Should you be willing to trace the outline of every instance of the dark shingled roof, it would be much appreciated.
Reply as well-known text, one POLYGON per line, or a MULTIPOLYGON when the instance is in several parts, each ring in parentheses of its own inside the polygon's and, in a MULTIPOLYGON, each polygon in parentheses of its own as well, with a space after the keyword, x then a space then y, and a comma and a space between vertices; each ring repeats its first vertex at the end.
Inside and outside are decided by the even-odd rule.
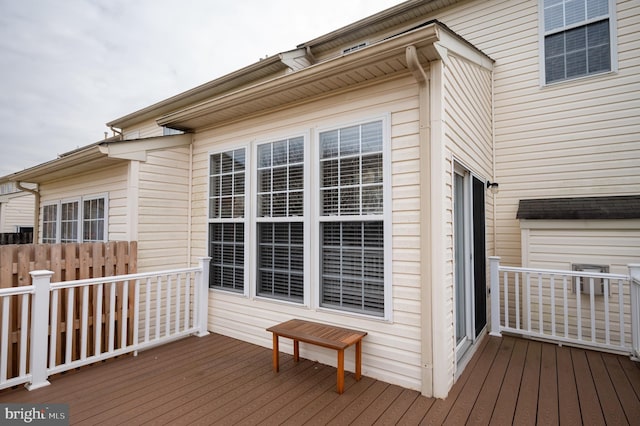
POLYGON ((520 200, 516 219, 635 219, 640 218, 640 195, 625 196, 585 197, 564 198, 520 200))

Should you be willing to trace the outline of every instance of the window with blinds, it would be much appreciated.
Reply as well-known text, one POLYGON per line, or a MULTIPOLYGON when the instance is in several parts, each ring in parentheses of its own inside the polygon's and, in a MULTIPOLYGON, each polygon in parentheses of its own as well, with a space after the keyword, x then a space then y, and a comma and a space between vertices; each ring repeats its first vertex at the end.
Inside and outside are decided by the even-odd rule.
POLYGON ((242 148, 210 155, 209 193, 209 246, 210 266, 209 287, 223 289, 240 293, 244 293, 245 249, 245 224, 246 148, 242 148))
POLYGON ((543 49, 545 82, 551 83, 599 73, 611 71, 612 67, 611 30, 610 0, 542 0, 544 35, 543 49))
POLYGON ((87 199, 83 200, 83 223, 82 227, 83 231, 83 241, 88 242, 96 242, 105 240, 105 198, 97 198, 95 199, 87 199))
POLYGON ((257 154, 257 295, 302 303, 304 299, 304 177, 304 137, 298 137, 257 145, 257 154))
POLYGON ((321 306, 378 316, 384 316, 384 236, 383 205, 383 129, 382 120, 324 132, 319 134, 320 170, 320 284, 321 306))
POLYGON ((108 241, 108 219, 107 215, 108 195, 83 197, 72 201, 59 201, 43 206, 43 220, 42 239, 43 243, 63 243, 108 241))

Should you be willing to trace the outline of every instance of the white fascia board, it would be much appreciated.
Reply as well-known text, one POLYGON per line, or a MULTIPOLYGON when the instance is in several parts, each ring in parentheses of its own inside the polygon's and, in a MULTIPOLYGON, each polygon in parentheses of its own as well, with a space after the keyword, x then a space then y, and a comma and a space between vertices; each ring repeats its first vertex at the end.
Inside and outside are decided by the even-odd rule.
POLYGON ((139 161, 146 161, 148 152, 153 151, 173 148, 183 146, 188 146, 192 140, 192 134, 185 134, 166 136, 162 136, 140 139, 121 141, 104 144, 100 146, 100 150, 110 158, 114 158, 121 159, 139 161))

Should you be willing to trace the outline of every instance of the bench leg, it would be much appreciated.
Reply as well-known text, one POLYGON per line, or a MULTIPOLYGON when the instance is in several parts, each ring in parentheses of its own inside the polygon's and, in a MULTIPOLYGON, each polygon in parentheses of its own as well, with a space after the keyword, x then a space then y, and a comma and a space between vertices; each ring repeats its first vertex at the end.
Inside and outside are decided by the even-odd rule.
POLYGON ((338 394, 342 394, 344 390, 344 350, 338 350, 338 355, 337 378, 337 390, 338 394))
POLYGON ((294 340, 293 342, 294 356, 294 361, 297 362, 299 361, 299 342, 298 340, 294 340))
POLYGON ((275 333, 273 333, 273 353, 272 357, 273 363, 273 371, 277 373, 279 370, 279 336, 275 333))
POLYGON ((355 368, 356 370, 355 375, 355 379, 356 381, 360 380, 361 376, 361 372, 362 350, 362 342, 361 340, 356 343, 355 364, 355 368))

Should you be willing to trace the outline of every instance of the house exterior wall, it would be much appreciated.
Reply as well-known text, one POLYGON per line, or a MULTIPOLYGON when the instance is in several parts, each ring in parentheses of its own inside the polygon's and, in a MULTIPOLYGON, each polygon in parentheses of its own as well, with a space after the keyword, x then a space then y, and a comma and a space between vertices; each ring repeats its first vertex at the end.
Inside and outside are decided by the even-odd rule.
POLYGON ((188 146, 147 152, 146 161, 133 166, 134 181, 138 182, 136 194, 132 194, 132 202, 137 199, 137 210, 138 220, 135 239, 138 239, 138 268, 140 272, 177 268, 188 266, 189 238, 189 222, 190 150, 188 146))
MULTIPOLYGON (((416 82, 407 73, 406 77, 384 82, 367 88, 335 96, 255 119, 246 120, 239 124, 196 133, 194 137, 193 234, 193 260, 207 254, 207 204, 209 153, 225 149, 230 149, 239 144, 251 146, 251 142, 265 140, 274 135, 307 132, 313 142, 317 129, 386 115, 390 117, 392 188, 392 246, 393 305, 389 320, 316 308, 315 287, 318 280, 313 274, 310 280, 311 301, 309 306, 304 306, 213 290, 209 302, 209 330, 268 347, 272 346, 271 335, 264 330, 274 324, 294 317, 331 323, 342 326, 367 330, 369 334, 363 350, 363 374, 375 377, 413 389, 421 389, 421 350, 420 299, 421 295, 420 260, 420 207, 418 95, 416 82)), ((335 364, 335 352, 302 345, 301 356, 329 364, 335 364)), ((351 348, 346 357, 346 368, 353 370, 353 357, 351 348)), ((317 268, 318 259, 310 258, 311 267, 317 268)), ((285 340, 283 350, 293 351, 285 340)), ((256 236, 249 236, 249 245, 256 236)), ((309 247, 316 254, 317 247, 309 247)))
POLYGON ((121 130, 125 140, 140 139, 159 136, 163 136, 163 128, 157 124, 155 119, 151 119, 136 124, 121 130))
MULTIPOLYGON (((482 181, 492 180, 493 170, 492 112, 491 108, 492 90, 492 71, 486 67, 450 53, 443 66, 443 91, 441 95, 443 108, 444 130, 443 186, 442 209, 444 221, 443 232, 443 270, 441 280, 446 315, 441 319, 442 325, 435 325, 439 330, 444 326, 443 341, 434 341, 434 351, 441 350, 440 356, 447 368, 447 374, 440 379, 440 385, 447 390, 452 386, 458 367, 456 360, 455 325, 454 257, 453 192, 453 170, 456 162, 482 181)), ((490 192, 485 191, 486 242, 487 252, 481 255, 489 256, 493 249, 493 198, 490 192)))
POLYGON ((22 192, 12 194, 0 195, 0 233, 12 233, 16 232, 16 227, 20 226, 31 227, 34 225, 34 214, 35 198, 32 194, 22 192))
MULTIPOLYGON (((103 194, 108 194, 108 240, 129 241, 129 222, 127 202, 127 167, 125 163, 113 166, 95 170, 91 172, 77 175, 67 179, 61 179, 53 182, 40 185, 41 202, 40 211, 42 212, 42 206, 51 202, 103 194)), ((42 233, 42 213, 40 217, 40 233, 38 241, 41 241, 42 233)))
POLYGON ((640 175, 637 171, 640 163, 640 146, 638 142, 640 131, 640 89, 637 84, 640 73, 639 48, 637 35, 640 31, 640 8, 636 2, 616 1, 618 71, 545 86, 540 85, 538 1, 532 0, 469 1, 439 13, 437 18, 495 60, 494 95, 496 179, 501 188, 496 198, 496 252, 505 264, 519 265, 521 261, 520 226, 515 218, 519 199, 527 198, 543 198, 576 196, 619 195, 638 193, 640 186, 640 175))

